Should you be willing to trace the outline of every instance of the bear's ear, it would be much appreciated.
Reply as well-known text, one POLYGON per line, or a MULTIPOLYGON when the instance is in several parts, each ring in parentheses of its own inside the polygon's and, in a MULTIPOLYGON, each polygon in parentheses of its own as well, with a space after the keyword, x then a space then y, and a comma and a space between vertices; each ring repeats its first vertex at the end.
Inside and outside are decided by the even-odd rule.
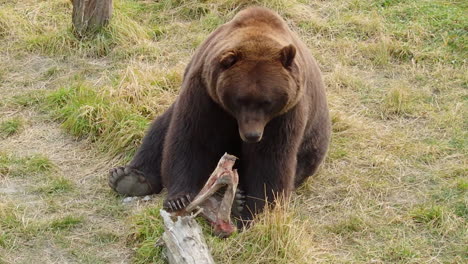
POLYGON ((289 68, 292 64, 296 54, 296 48, 291 44, 282 48, 280 52, 280 59, 282 64, 285 68, 289 68))
POLYGON ((236 52, 232 51, 228 51, 221 56, 220 62, 221 66, 225 69, 227 69, 234 65, 238 60, 239 59, 239 55, 236 52))

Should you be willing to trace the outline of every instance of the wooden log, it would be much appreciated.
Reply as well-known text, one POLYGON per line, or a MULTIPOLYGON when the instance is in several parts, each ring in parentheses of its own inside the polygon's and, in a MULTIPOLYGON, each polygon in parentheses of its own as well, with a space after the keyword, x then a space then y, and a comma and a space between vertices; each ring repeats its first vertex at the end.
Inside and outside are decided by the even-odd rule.
POLYGON ((108 24, 111 18, 112 12, 112 0, 72 0, 73 6, 72 20, 74 31, 76 36, 81 38, 82 37, 92 34, 96 32, 108 24))
POLYGON ((161 209, 160 213, 164 221, 165 231, 162 237, 167 250, 166 254, 170 264, 213 264, 214 261, 207 246, 200 227, 193 217, 195 216, 177 216, 177 220, 174 221, 169 213, 161 209))

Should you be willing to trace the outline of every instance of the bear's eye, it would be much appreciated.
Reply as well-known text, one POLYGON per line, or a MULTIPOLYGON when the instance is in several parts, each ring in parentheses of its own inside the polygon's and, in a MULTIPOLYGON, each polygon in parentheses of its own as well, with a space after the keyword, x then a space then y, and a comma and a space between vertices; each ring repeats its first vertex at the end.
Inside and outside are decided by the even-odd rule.
POLYGON ((226 53, 221 57, 220 62, 221 66, 225 69, 227 69, 233 66, 238 60, 238 56, 235 52, 231 51, 230 51, 226 53))

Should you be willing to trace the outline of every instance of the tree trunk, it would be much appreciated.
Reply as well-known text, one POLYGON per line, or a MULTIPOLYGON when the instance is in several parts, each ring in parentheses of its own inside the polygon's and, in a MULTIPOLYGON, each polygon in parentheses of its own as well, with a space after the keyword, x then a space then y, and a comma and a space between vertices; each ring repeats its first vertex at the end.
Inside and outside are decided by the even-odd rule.
POLYGON ((92 34, 96 32, 109 23, 111 17, 112 11, 112 0, 72 0, 73 5, 73 9, 72 20, 75 34, 79 37, 81 37, 92 34))

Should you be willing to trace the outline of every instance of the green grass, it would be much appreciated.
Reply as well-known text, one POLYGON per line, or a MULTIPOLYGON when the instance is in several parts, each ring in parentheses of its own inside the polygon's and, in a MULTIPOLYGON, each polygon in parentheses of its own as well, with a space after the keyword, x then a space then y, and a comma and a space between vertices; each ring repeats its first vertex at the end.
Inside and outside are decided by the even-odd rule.
POLYGON ((162 249, 159 247, 155 247, 156 243, 162 235, 164 231, 163 226, 163 221, 159 215, 160 205, 155 208, 148 208, 143 212, 139 214, 134 216, 132 221, 134 226, 135 232, 132 236, 132 241, 137 247, 135 254, 135 263, 164 263, 162 256, 162 249))
POLYGON ((27 221, 23 218, 26 214, 26 209, 23 207, 15 205, 11 202, 8 201, 0 203, 0 237, 2 237, 3 243, 1 243, 5 245, 1 246, 8 249, 20 248, 20 243, 24 243, 24 240, 32 239, 36 236, 41 234, 47 227, 42 223, 38 221, 27 221))
POLYGON ((405 241, 402 242, 398 241, 392 241, 389 248, 386 249, 383 260, 390 263, 404 263, 409 262, 413 259, 416 259, 418 256, 413 247, 409 242, 405 241))
MULTIPOLYGON (((177 97, 185 67, 196 48, 211 31, 234 16, 242 8, 254 3, 275 9, 304 40, 319 63, 324 75, 333 125, 332 143, 327 158, 318 175, 306 183, 288 205, 262 215, 251 229, 223 240, 212 237, 208 227, 204 226, 205 235, 216 260, 220 263, 464 263, 467 258, 467 184, 468 124, 467 97, 468 78, 466 74, 468 6, 463 0, 387 0, 369 1, 347 0, 248 1, 240 0, 178 1, 149 1, 115 0, 112 22, 93 38, 77 39, 70 30, 71 5, 69 0, 40 1, 14 0, 0 3, 0 89, 14 87, 15 95, 2 97, 0 108, 17 111, 33 109, 46 113, 44 123, 51 119, 61 124, 65 131, 111 157, 118 156, 122 164, 131 158, 151 120, 163 112, 177 97), (39 62, 54 60, 54 65, 39 62)), ((22 239, 53 233, 55 243, 63 242, 63 250, 82 262, 102 261, 94 251, 84 252, 65 237, 72 233, 93 248, 118 245, 124 249, 133 250, 132 261, 136 263, 162 263, 160 248, 153 247, 163 231, 159 215, 160 197, 154 204, 135 210, 122 205, 106 186, 104 176, 85 186, 103 194, 99 200, 88 201, 79 195, 82 189, 66 175, 58 175, 54 164, 44 156, 18 156, 2 153, 0 157, 0 176, 22 181, 33 175, 34 188, 27 189, 48 202, 48 207, 36 214, 42 218, 23 222, 29 210, 9 204, 3 212, 3 231, 0 235, 0 246, 7 249, 5 256, 13 256, 27 245, 38 249, 38 244, 22 239), (104 229, 87 236, 90 219, 75 217, 83 212, 132 225, 132 235, 104 229), (59 213, 75 200, 86 201, 78 206, 81 213, 65 215, 59 213), (46 211, 55 215, 47 219, 42 219, 46 211)), ((22 137, 21 129, 28 120, 18 121, 20 125, 5 124, 17 119, 9 119, 0 124, 22 137)))
POLYGON ((98 232, 95 236, 95 240, 99 243, 104 244, 111 243, 115 242, 119 240, 119 234, 112 232, 98 232))
POLYGON ((54 177, 49 177, 42 183, 37 187, 35 188, 35 192, 48 195, 66 193, 71 191, 75 188, 74 187, 73 183, 68 179, 62 176, 52 176, 54 177))
POLYGON ((355 232, 361 231, 365 228, 365 224, 362 219, 356 216, 351 216, 351 217, 340 220, 340 222, 333 224, 329 227, 328 228, 332 233, 341 234, 351 234, 355 232))
POLYGON ((4 153, 0 153, 0 175, 8 177, 25 177, 29 175, 41 174, 45 174, 52 171, 55 167, 52 161, 46 157, 41 155, 34 155, 26 157, 18 157, 14 155, 4 153))
POLYGON ((420 223, 427 224, 434 227, 439 227, 442 223, 444 215, 443 208, 439 206, 433 205, 431 206, 425 207, 421 207, 417 208, 411 212, 411 216, 416 223, 420 223))
POLYGON ((80 217, 68 215, 68 216, 63 217, 56 219, 53 220, 48 224, 50 229, 56 231, 69 230, 83 223, 83 217, 80 217))
POLYGON ((108 96, 99 94, 97 91, 83 84, 77 84, 70 87, 62 88, 49 94, 45 99, 44 108, 51 112, 53 117, 57 120, 61 122, 63 127, 76 137, 87 138, 92 141, 98 141, 101 149, 114 155, 122 153, 128 154, 135 150, 137 144, 140 142, 149 121, 128 109, 114 104, 108 96))
MULTIPOLYGON (((391 23, 389 25, 397 39, 412 43, 423 42, 426 44, 421 52, 430 51, 435 51, 443 49, 449 53, 452 52, 456 53, 460 52, 460 55, 467 55, 466 45, 468 38, 465 27, 468 23, 468 19, 465 13, 468 6, 462 1, 427 1, 409 2, 403 2, 393 6, 391 9, 384 9, 383 13, 391 23), (418 34, 409 34, 410 31, 419 31, 418 34)), ((458 63, 462 62, 461 57, 458 58, 452 57, 458 63)))
POLYGON ((16 134, 20 132, 24 125, 23 120, 19 118, 11 118, 11 119, 4 121, 0 123, 0 136, 4 137, 8 137, 12 135, 16 134))
POLYGON ((58 232, 72 229, 83 224, 84 218, 80 216, 74 216, 70 215, 62 216, 50 219, 42 219, 26 220, 24 215, 27 215, 26 209, 12 204, 12 202, 2 202, 0 205, 0 227, 2 228, 0 231, 0 246, 6 248, 14 248, 16 243, 21 243, 23 239, 30 240, 41 235, 43 235, 48 232, 58 232))
POLYGON ((43 97, 43 93, 41 93, 33 91, 34 92, 30 92, 19 95, 14 96, 8 100, 7 100, 6 104, 10 106, 15 108, 24 107, 31 107, 36 105, 40 102, 43 97))

